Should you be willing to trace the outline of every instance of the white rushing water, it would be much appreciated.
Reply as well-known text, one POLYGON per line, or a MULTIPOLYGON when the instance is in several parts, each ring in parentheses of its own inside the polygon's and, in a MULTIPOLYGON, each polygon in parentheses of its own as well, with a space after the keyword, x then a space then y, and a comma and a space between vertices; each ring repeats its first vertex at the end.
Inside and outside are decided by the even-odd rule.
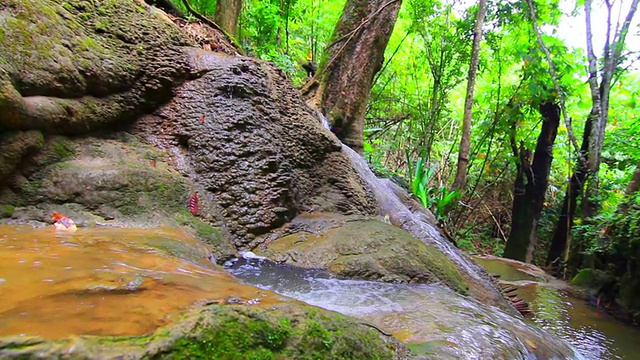
POLYGON ((566 342, 493 307, 485 306, 474 300, 460 295, 443 286, 420 284, 393 284, 370 281, 339 279, 324 271, 313 269, 305 269, 276 264, 260 259, 241 259, 227 264, 228 270, 243 282, 324 308, 361 319, 414 345, 436 353, 438 359, 527 359, 542 355, 537 358, 582 359, 566 342))

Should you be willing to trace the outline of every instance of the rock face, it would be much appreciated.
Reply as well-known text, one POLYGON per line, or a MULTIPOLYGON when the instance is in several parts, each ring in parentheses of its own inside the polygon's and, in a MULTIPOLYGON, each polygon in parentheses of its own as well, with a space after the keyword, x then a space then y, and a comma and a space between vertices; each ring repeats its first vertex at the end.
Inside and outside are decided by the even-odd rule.
POLYGON ((134 137, 125 133, 115 133, 108 137, 73 138, 49 135, 46 140, 36 131, 13 133, 17 140, 12 144, 29 144, 15 147, 39 149, 8 178, 8 185, 0 191, 0 203, 6 204, 4 217, 12 218, 16 221, 32 220, 45 223, 49 221, 53 211, 64 213, 82 227, 105 226, 149 227, 165 225, 186 227, 202 240, 214 246, 213 255, 218 261, 223 261, 235 255, 236 251, 226 234, 213 225, 220 225, 220 220, 216 219, 211 201, 205 196, 200 198, 201 217, 192 216, 186 209, 189 197, 198 187, 163 161, 164 152, 142 143, 134 137))
POLYGON ((283 225, 300 212, 323 211, 347 214, 363 214, 376 212, 375 202, 352 169, 343 153, 339 141, 319 124, 318 120, 301 99, 297 91, 281 71, 266 62, 199 51, 194 51, 191 55, 193 66, 202 75, 197 79, 189 82, 180 87, 171 103, 150 116, 146 116, 135 125, 134 132, 174 155, 175 165, 204 187, 219 206, 227 228, 239 248, 251 248, 261 241, 258 237, 283 225))
POLYGON ((453 262, 435 247, 427 245, 395 226, 371 219, 325 214, 303 214, 292 221, 290 227, 297 232, 283 237, 259 247, 254 251, 275 261, 310 268, 325 268, 337 275, 349 278, 399 283, 442 283, 458 292, 465 294, 468 290, 458 269, 453 262))
POLYGON ((39 130, 49 133, 82 134, 126 122, 170 99, 172 89, 187 77, 189 67, 186 58, 182 53, 182 46, 188 44, 180 31, 168 21, 163 21, 158 13, 152 14, 149 8, 135 1, 91 1, 73 0, 62 2, 47 0, 5 0, 0 5, 0 46, 3 50, 0 59, 0 130, 39 130))

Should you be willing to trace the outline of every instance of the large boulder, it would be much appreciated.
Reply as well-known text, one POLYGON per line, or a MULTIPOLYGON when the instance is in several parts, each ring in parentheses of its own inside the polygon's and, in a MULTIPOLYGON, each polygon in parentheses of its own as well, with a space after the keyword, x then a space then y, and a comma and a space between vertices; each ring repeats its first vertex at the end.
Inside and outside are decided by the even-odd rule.
POLYGON ((134 137, 125 133, 117 133, 107 138, 72 138, 60 135, 50 136, 45 140, 35 132, 21 132, 22 136, 15 138, 25 143, 29 140, 36 144, 39 150, 30 155, 29 160, 7 178, 8 183, 0 192, 0 204, 7 204, 0 216, 0 221, 13 223, 32 221, 48 224, 54 211, 63 213, 71 218, 81 227, 108 226, 148 228, 158 226, 184 227, 205 242, 213 246, 213 256, 221 262, 235 255, 235 249, 225 231, 220 228, 221 221, 215 216, 214 205, 206 196, 200 196, 200 217, 193 216, 187 209, 189 197, 201 188, 175 170, 164 161, 165 154, 158 149, 143 143, 134 137))
POLYGON ((408 233, 394 226, 375 219, 331 214, 303 214, 294 219, 290 225, 291 230, 295 232, 258 247, 255 252, 278 262, 310 268, 324 268, 339 276, 350 278, 400 283, 442 283, 460 293, 467 293, 468 288, 458 268, 448 257, 436 248, 425 244, 408 233))
POLYGON ((300 304, 287 303, 270 309, 241 305, 208 305, 196 308, 172 324, 160 329, 151 335, 138 337, 93 337, 81 336, 52 341, 31 337, 14 337, 0 338, 0 358, 19 359, 63 358, 72 360, 97 359, 224 359, 387 359, 417 359, 422 358, 412 353, 396 339, 386 336, 369 326, 336 313, 300 304))
POLYGON ((342 152, 340 141, 321 125, 315 114, 306 106, 299 93, 281 71, 268 62, 195 50, 191 53, 192 65, 201 76, 182 85, 171 103, 151 115, 143 117, 132 130, 149 142, 167 150, 174 159, 175 166, 203 186, 219 206, 225 225, 239 248, 251 248, 263 241, 263 236, 285 224, 301 212, 323 211, 347 214, 368 214, 376 212, 376 203, 342 152))
POLYGON ((70 0, 63 2, 48 0, 7 0, 0 3, 0 78, 0 130, 41 130, 49 133, 82 134, 132 120, 171 98, 173 88, 187 78, 189 71, 187 58, 183 53, 183 46, 188 45, 186 38, 172 23, 143 3, 131 0, 99 1, 70 0))

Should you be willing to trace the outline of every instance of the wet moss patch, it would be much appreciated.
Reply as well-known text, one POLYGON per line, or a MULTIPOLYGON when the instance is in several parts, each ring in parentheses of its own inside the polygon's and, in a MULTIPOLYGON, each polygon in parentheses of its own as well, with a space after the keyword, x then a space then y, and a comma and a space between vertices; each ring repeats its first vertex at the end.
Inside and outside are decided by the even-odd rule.
MULTIPOLYGON (((375 331, 360 325, 341 315, 307 306, 293 305, 285 305, 271 311, 243 306, 214 306, 207 309, 205 315, 201 315, 194 326, 196 330, 188 336, 177 339, 172 347, 171 356, 176 359, 245 359, 266 360, 289 359, 393 359, 395 342, 384 339, 375 331)), ((152 358, 159 359, 166 353, 158 353, 152 358)))
POLYGON ((345 359, 408 359, 415 358, 406 347, 393 338, 386 337, 348 317, 321 309, 298 303, 285 303, 270 309, 244 305, 212 305, 194 309, 171 324, 148 336, 134 337, 80 337, 55 341, 47 341, 37 338, 0 338, 0 359, 5 357, 30 359, 40 355, 46 358, 57 358, 69 353, 72 348, 75 358, 105 358, 120 357, 134 360, 141 359, 167 359, 268 360, 291 359, 316 360, 345 359))

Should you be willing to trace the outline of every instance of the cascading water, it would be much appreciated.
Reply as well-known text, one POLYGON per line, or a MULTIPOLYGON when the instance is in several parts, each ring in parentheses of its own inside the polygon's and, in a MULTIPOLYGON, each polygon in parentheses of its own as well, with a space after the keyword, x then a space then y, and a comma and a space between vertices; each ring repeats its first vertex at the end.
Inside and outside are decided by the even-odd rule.
MULTIPOLYGON (((342 149, 363 181, 376 198, 379 205, 381 216, 388 216, 391 222, 425 243, 434 246, 444 253, 455 262, 465 276, 472 296, 486 303, 490 303, 515 314, 515 310, 505 299, 480 266, 476 264, 448 242, 432 224, 426 220, 424 214, 416 213, 403 203, 396 193, 396 189, 392 189, 393 185, 390 181, 378 178, 371 170, 363 157, 347 146, 343 144, 342 149)), ((318 117, 325 128, 330 129, 329 121, 317 110, 318 117)))
POLYGON ((279 293, 320 307, 358 318, 385 333, 390 333, 404 341, 418 353, 434 356, 439 359, 527 359, 531 358, 560 359, 581 359, 582 357, 563 341, 496 308, 483 305, 474 300, 462 296, 443 286, 420 284, 393 284, 368 281, 339 279, 325 271, 314 269, 305 269, 276 264, 264 259, 245 258, 226 263, 227 270, 246 283, 279 293))

